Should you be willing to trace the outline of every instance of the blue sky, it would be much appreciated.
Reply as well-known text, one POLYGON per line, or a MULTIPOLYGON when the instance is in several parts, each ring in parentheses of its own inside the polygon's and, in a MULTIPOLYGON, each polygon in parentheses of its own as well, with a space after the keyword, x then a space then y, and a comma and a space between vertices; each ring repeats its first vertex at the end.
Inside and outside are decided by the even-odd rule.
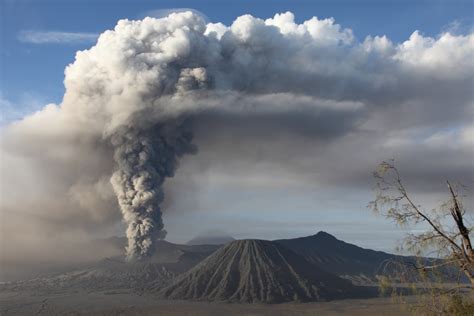
POLYGON ((458 32, 466 32, 472 27, 473 15, 473 1, 463 0, 430 0, 422 1, 390 0, 370 0, 352 1, 348 0, 296 1, 128 1, 119 0, 115 1, 71 1, 50 1, 1 0, 0 4, 1 24, 1 52, 0 65, 1 69, 0 88, 2 98, 21 108, 11 115, 14 118, 50 102, 60 102, 64 91, 63 82, 65 66, 74 61, 75 51, 88 48, 92 45, 92 41, 38 44, 19 41, 23 31, 88 33, 97 35, 107 29, 113 28, 119 19, 138 19, 151 13, 155 10, 189 8, 198 10, 208 17, 211 22, 221 22, 228 25, 238 16, 248 13, 261 18, 271 17, 276 13, 291 11, 295 14, 297 23, 314 16, 321 18, 334 17, 337 23, 352 29, 357 38, 362 39, 369 35, 386 35, 395 42, 405 41, 415 29, 428 36, 434 36, 448 29, 454 29, 458 32))
MULTIPOLYGON (((74 61, 75 52, 93 46, 96 35, 114 27, 119 19, 140 19, 148 15, 159 16, 170 10, 189 8, 201 12, 211 22, 219 22, 229 25, 238 15, 249 14, 264 19, 286 11, 294 12, 298 24, 316 15, 320 19, 332 17, 344 28, 350 28, 360 43, 366 36, 385 35, 395 43, 404 42, 417 29, 425 36, 436 37, 447 30, 454 34, 472 33, 474 1, 448 0, 414 1, 397 0, 267 1, 65 1, 48 1, 0 0, 0 105, 3 118, 2 125, 41 108, 48 103, 60 103, 64 92, 64 68, 74 61)), ((229 180, 240 174, 240 170, 234 174, 225 174, 223 183, 230 182, 226 188, 217 182, 199 190, 200 201, 182 199, 181 208, 164 216, 170 240, 183 242, 199 232, 198 226, 204 222, 209 223, 204 230, 212 226, 229 231, 237 237, 282 238, 311 234, 324 229, 339 237, 367 247, 391 251, 401 234, 392 224, 371 215, 366 206, 373 196, 366 182, 361 185, 345 184, 346 179, 339 180, 337 189, 320 187, 315 191, 297 190, 274 189, 239 186, 229 180)), ((425 107, 416 113, 423 117, 405 128, 396 126, 385 127, 386 121, 374 119, 370 128, 386 131, 395 145, 404 146, 417 137, 424 141, 443 132, 440 139, 449 141, 451 131, 462 131, 466 122, 460 105, 458 110, 450 112, 460 114, 450 121, 424 115, 425 107), (421 122, 426 128, 417 129, 421 122)), ((399 150, 408 159, 420 161, 419 157, 445 157, 419 148, 417 143, 405 151, 399 150)), ((363 162, 368 161, 360 152, 353 150, 352 138, 342 143, 354 158, 363 162)), ((333 146, 334 156, 328 153, 325 162, 321 168, 333 168, 332 158, 346 155, 338 152, 333 146)), ((461 174, 465 171, 453 163, 445 165, 461 174)), ((212 158, 214 151, 204 148, 201 153, 212 158)), ((348 178, 357 176, 357 172, 348 169, 348 178)), ((272 184, 273 179, 262 178, 261 183, 272 184)), ((177 182, 189 180, 182 173, 177 182)), ((120 227, 114 232, 122 233, 124 227, 120 227)), ((376 166, 370 161, 369 170, 376 166)), ((363 175, 370 178, 370 171, 363 175)), ((429 200, 439 200, 430 196, 429 200)), ((360 168, 354 163, 354 169, 360 168)), ((448 116, 441 113, 439 117, 448 116)))

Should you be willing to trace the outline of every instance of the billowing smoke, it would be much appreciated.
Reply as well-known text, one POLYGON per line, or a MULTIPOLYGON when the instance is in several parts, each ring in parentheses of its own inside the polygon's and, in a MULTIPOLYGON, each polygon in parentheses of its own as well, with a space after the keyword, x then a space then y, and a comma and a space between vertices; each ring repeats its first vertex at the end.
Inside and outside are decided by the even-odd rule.
POLYGON ((384 36, 368 37, 359 43, 349 29, 344 29, 332 19, 310 19, 298 25, 289 12, 264 20, 247 15, 239 17, 230 25, 207 23, 194 12, 179 12, 160 19, 148 18, 138 21, 120 20, 114 30, 103 32, 94 47, 77 53, 75 61, 65 71, 65 94, 61 105, 50 104, 42 110, 6 127, 2 136, 2 209, 24 217, 19 222, 37 221, 66 231, 73 224, 77 230, 95 231, 117 221, 117 206, 121 209, 128 237, 127 255, 129 259, 139 259, 152 254, 154 240, 165 236, 162 217, 165 179, 174 176, 181 156, 197 152, 197 147, 208 149, 203 164, 236 159, 248 160, 247 171, 254 167, 253 161, 261 158, 278 161, 306 176, 317 174, 305 170, 317 170, 318 181, 345 185, 363 174, 368 175, 382 152, 407 152, 417 162, 428 151, 431 157, 442 157, 447 170, 466 175, 466 147, 462 138, 452 134, 434 135, 433 122, 445 126, 461 126, 460 134, 468 130, 472 113, 473 51, 474 35, 441 34, 436 40, 415 31, 407 41, 396 45, 384 36), (457 139, 449 144, 457 146, 456 163, 448 166, 448 152, 437 155, 433 142, 442 142, 451 135, 457 139))
POLYGON ((128 128, 113 135, 111 140, 115 150, 114 158, 118 168, 113 174, 111 179, 123 216, 124 221, 127 225, 126 235, 128 239, 127 254, 128 259, 140 259, 151 254, 154 240, 164 238, 167 232, 163 228, 162 214, 159 206, 164 200, 163 183, 166 177, 172 177, 177 167, 179 157, 187 153, 195 152, 195 147, 191 144, 192 134, 183 127, 184 123, 175 121, 167 124, 161 124, 144 131, 139 131, 135 128, 128 128))

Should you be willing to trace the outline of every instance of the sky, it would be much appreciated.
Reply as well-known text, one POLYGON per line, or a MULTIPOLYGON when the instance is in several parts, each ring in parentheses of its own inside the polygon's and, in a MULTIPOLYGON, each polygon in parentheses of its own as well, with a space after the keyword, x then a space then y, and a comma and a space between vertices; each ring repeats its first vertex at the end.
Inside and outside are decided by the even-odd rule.
MULTIPOLYGON (((319 84, 323 87, 316 97, 324 99, 320 116, 305 122, 306 100, 301 99, 300 112, 286 115, 264 113, 257 119, 205 114, 196 119, 195 137, 199 153, 182 157, 175 176, 166 181, 164 219, 169 241, 184 242, 205 231, 221 231, 239 238, 287 238, 313 234, 322 229, 340 238, 368 248, 393 251, 398 241, 409 228, 399 229, 385 219, 376 216, 365 207, 373 197, 371 173, 382 159, 395 158, 406 173, 408 182, 422 202, 432 206, 442 200, 443 179, 450 177, 473 184, 472 145, 472 64, 472 42, 467 38, 472 33, 474 6, 472 1, 122 1, 17 1, 1 0, 0 5, 0 90, 1 124, 6 130, 15 121, 23 122, 14 128, 31 133, 13 131, 6 142, 11 157, 4 152, 2 175, 4 187, 8 179, 9 195, 2 198, 14 201, 24 189, 31 198, 27 209, 13 210, 9 203, 3 203, 7 214, 28 214, 39 198, 49 199, 48 194, 64 194, 58 186, 34 179, 27 171, 41 169, 49 179, 69 188, 68 199, 95 199, 96 195, 87 189, 89 178, 74 183, 61 168, 74 169, 59 162, 57 166, 35 151, 56 153, 53 140, 60 140, 67 133, 52 131, 50 140, 38 139, 48 145, 36 150, 34 135, 45 133, 55 121, 43 120, 42 116, 56 111, 54 106, 29 120, 21 120, 49 104, 70 104, 63 97, 65 93, 65 68, 75 61, 76 52, 95 46, 98 35, 114 28, 119 19, 140 20, 147 16, 161 18, 174 11, 193 10, 208 23, 221 23, 229 27, 238 16, 246 14, 265 20, 290 10, 294 15, 294 23, 299 24, 316 16, 320 21, 333 17, 331 25, 340 25, 320 41, 330 40, 333 35, 338 41, 337 47, 308 52, 303 58, 321 58, 322 63, 337 70, 319 84), (366 88, 361 74, 380 76, 384 80, 392 74, 399 82, 393 91, 389 80, 386 96, 376 89, 366 88), (400 69, 388 62, 385 54, 392 54, 405 63, 400 69), (358 47, 364 47, 368 53, 366 63, 357 59, 358 47), (28 166, 7 167, 8 162, 28 161, 28 166), (338 68, 338 55, 349 61, 345 67, 338 68), (344 82, 339 90, 329 85, 333 77, 336 83, 344 82), (342 111, 326 111, 324 106, 341 107, 342 111), (441 149, 450 144, 450 154, 441 149), (37 181, 42 189, 32 188, 37 181)), ((40 212, 41 222, 50 222, 44 227, 78 227, 83 223, 91 237, 125 233, 116 203, 112 211, 99 214, 80 201, 77 212, 69 216, 63 211, 40 212)), ((89 159, 94 166, 90 171, 78 170, 82 173, 111 173, 107 161, 91 152, 88 158, 70 162, 79 166, 89 159)), ((106 202, 102 207, 109 208, 108 181, 101 178, 90 180, 106 202)), ((248 100, 257 104, 281 103, 285 114, 285 97, 270 99, 248 100)), ((313 97, 311 84, 288 88, 313 97)), ((82 69, 78 63, 70 72, 86 77, 95 67, 82 69)), ((269 83, 258 83, 259 88, 280 92, 286 89, 269 83)), ((224 78, 226 82, 242 90, 242 83, 234 78, 224 78)), ((62 201, 45 207, 61 209, 70 205, 62 201)), ((76 89, 75 80, 70 78, 72 90, 76 89)), ((121 52, 117 47, 111 47, 110 52, 121 52)), ((286 51, 277 44, 276 52, 286 51)), ((56 151, 65 157, 71 153, 56 151)), ((190 77, 199 78, 193 71, 190 77)), ((108 149, 100 147, 106 155, 108 149)))
POLYGON ((211 21, 228 24, 241 14, 250 14, 263 18, 271 17, 276 13, 290 11, 294 13, 297 21, 303 21, 313 16, 323 18, 334 17, 338 23, 353 30, 356 37, 362 39, 369 35, 386 35, 395 42, 406 40, 415 30, 420 30, 424 35, 435 36, 445 30, 455 28, 459 32, 466 32, 472 27, 473 11, 472 1, 429 0, 425 1, 365 0, 355 2, 346 0, 298 1, 135 1, 89 1, 50 1, 16 1, 2 0, 0 4, 0 12, 2 19, 0 26, 2 48, 1 53, 1 97, 15 104, 22 104, 22 109, 17 111, 16 117, 40 107, 45 103, 60 101, 64 92, 63 80, 65 66, 72 62, 76 51, 88 48, 94 41, 89 36, 82 40, 63 41, 41 44, 21 39, 21 32, 53 32, 99 34, 105 30, 113 28, 119 19, 139 19, 147 15, 165 14, 166 10, 191 8, 200 11, 211 21))

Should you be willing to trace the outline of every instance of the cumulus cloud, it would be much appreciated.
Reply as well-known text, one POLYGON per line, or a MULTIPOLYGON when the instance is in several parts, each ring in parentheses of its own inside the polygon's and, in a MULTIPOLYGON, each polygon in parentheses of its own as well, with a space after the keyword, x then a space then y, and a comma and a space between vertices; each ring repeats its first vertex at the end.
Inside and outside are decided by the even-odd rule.
POLYGON ((89 44, 95 42, 99 35, 94 33, 74 32, 48 31, 41 31, 25 30, 20 32, 18 36, 18 40, 22 42, 34 44, 77 44, 84 43, 89 44))
MULTIPOLYGON (((337 24, 334 19, 312 18, 298 25, 290 11, 265 20, 246 15, 239 17, 230 25, 207 23, 201 15, 191 12, 179 12, 160 19, 148 17, 138 21, 120 20, 114 29, 101 34, 95 46, 77 53, 75 61, 65 71, 66 92, 62 103, 48 105, 44 109, 8 126, 2 136, 2 154, 11 164, 8 168, 2 163, 2 183, 9 191, 2 198, 2 208, 34 212, 64 226, 77 225, 89 232, 118 220, 118 206, 127 227, 129 257, 138 258, 147 255, 154 239, 164 235, 161 206, 166 206, 166 192, 180 192, 175 188, 169 188, 166 179, 180 173, 177 165, 182 161, 184 174, 223 174, 212 179, 228 179, 235 171, 244 182, 246 176, 261 188, 275 169, 293 175, 283 181, 282 186, 297 182, 338 187, 369 187, 371 171, 380 160, 393 157, 399 160, 405 170, 417 183, 416 187, 435 190, 429 183, 447 174, 469 182, 473 179, 472 151, 465 141, 460 141, 456 150, 446 151, 451 136, 438 134, 443 130, 455 127, 465 131, 472 122, 472 89, 474 69, 473 34, 459 35, 444 33, 435 38, 426 37, 416 30, 404 43, 394 43, 385 36, 368 37, 361 42, 357 41, 352 31, 337 24), (256 168, 256 162, 266 163, 266 168, 256 168), (24 196, 18 204, 11 197, 24 196)), ((199 179, 199 186, 206 186, 204 177, 199 179)))
POLYGON ((191 12, 196 15, 198 15, 204 20, 207 22, 209 19, 204 13, 195 9, 189 8, 168 8, 166 9, 157 9, 148 11, 140 17, 142 19, 146 17, 161 18, 167 17, 169 15, 173 13, 191 12))

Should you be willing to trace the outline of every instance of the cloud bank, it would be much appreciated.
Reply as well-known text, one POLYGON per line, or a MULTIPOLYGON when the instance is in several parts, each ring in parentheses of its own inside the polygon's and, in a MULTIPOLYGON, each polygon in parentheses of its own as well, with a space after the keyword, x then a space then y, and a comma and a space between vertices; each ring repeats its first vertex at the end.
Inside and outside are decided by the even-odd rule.
MULTIPOLYGON (((206 23, 200 14, 181 11, 159 19, 148 17, 138 21, 120 20, 114 29, 101 34, 95 46, 77 53, 75 60, 65 71, 66 92, 62 104, 53 104, 6 127, 2 134, 2 218, 16 217, 4 225, 2 236, 17 235, 14 228, 35 221, 41 229, 58 234, 72 230, 87 234, 101 231, 120 220, 126 224, 129 243, 126 251, 130 259, 148 256, 154 239, 165 236, 162 218, 168 192, 174 192, 172 200, 194 193, 167 186, 166 178, 182 175, 197 175, 197 186, 206 186, 204 174, 219 174, 224 181, 246 185, 246 179, 259 179, 259 185, 281 181, 268 175, 277 172, 283 183, 356 188, 369 186, 370 172, 381 159, 396 158, 417 190, 437 191, 435 180, 449 176, 471 184, 474 176, 472 161, 473 105, 472 90, 474 67, 473 49, 474 34, 458 35, 443 33, 436 38, 426 37, 416 30, 404 43, 394 43, 384 36, 374 36, 358 41, 351 30, 336 24, 335 20, 312 18, 298 25, 290 11, 265 20, 246 15, 239 17, 229 26, 219 23, 206 23)), ((8 257, 9 247, 2 247, 8 257)), ((21 244, 21 238, 12 242, 21 244)))

